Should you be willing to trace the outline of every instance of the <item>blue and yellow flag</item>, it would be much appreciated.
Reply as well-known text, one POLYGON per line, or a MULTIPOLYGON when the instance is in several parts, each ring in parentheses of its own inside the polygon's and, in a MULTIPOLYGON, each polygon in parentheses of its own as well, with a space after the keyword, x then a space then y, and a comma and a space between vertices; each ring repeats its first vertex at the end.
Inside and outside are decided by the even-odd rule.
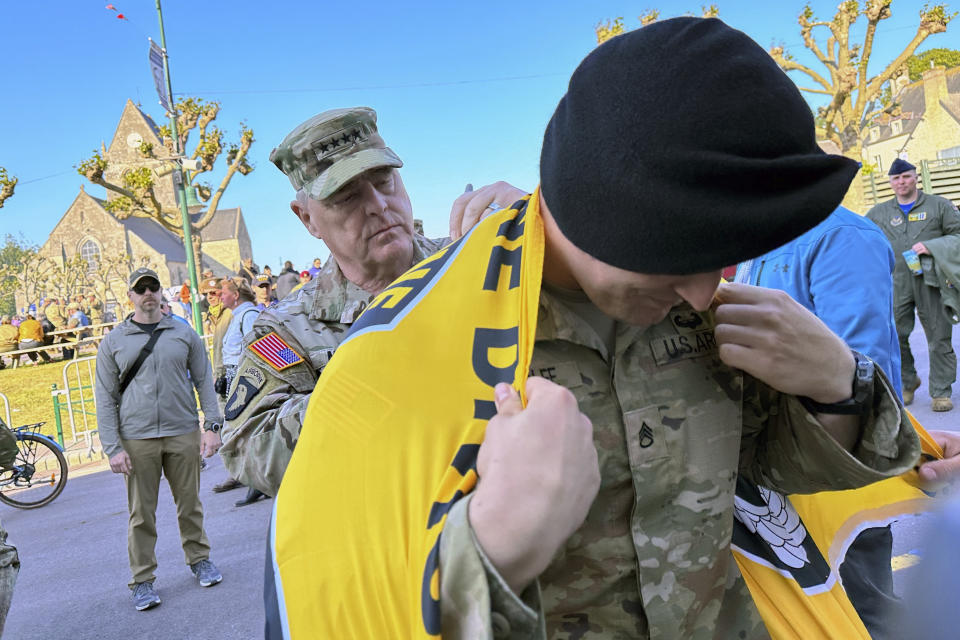
POLYGON ((475 461, 488 419, 495 414, 493 387, 503 381, 523 390, 534 342, 544 247, 542 223, 534 196, 487 218, 463 238, 415 266, 374 299, 352 328, 321 376, 308 406, 304 427, 275 503, 270 545, 278 621, 284 638, 426 638, 440 636, 438 543, 448 510, 476 484, 475 461))

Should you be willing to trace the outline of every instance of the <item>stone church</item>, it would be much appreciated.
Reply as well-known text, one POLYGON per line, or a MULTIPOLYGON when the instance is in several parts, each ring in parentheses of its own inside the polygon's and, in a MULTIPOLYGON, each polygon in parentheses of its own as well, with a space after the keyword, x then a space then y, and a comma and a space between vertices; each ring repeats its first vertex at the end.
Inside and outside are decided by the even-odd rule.
MULTIPOLYGON (((92 196, 81 186, 79 193, 54 228, 41 249, 41 254, 60 262, 80 255, 94 268, 100 258, 124 253, 131 256, 135 265, 147 264, 156 269, 163 287, 178 286, 188 278, 185 249, 180 238, 153 219, 133 216, 120 221, 103 206, 117 195, 108 190, 106 200, 92 196)), ((251 242, 240 207, 217 211, 201 233, 203 265, 201 270, 212 270, 217 277, 234 273, 243 259, 252 257, 251 242)), ((109 163, 104 175, 105 181, 118 184, 124 172, 134 168, 157 165, 157 160, 145 160, 138 150, 142 142, 151 143, 154 149, 164 149, 157 125, 128 99, 104 158, 109 163)), ((168 174, 155 179, 155 190, 158 200, 166 207, 179 207, 172 176, 168 174)), ((110 283, 106 304, 125 300, 126 283, 120 280, 110 283)), ((193 194, 188 193, 189 210, 196 220, 203 208, 193 194)))

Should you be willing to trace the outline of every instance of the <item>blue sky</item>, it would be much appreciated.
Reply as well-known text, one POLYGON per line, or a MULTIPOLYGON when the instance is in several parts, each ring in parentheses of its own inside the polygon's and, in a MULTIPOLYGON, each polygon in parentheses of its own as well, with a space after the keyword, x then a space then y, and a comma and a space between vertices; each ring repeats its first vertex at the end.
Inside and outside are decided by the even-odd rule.
MULTIPOLYGON (((418 218, 424 219, 427 236, 445 236, 450 205, 468 182, 478 187, 501 178, 528 189, 535 185, 542 132, 576 65, 595 45, 594 24, 620 15, 631 28, 645 9, 659 6, 663 18, 698 11, 701 3, 595 0, 590 2, 493 0, 482 3, 369 1, 361 3, 166 0, 163 7, 174 92, 221 102, 218 124, 235 141, 241 120, 254 130, 256 140, 249 156, 256 169, 247 176, 235 176, 220 207, 242 206, 258 264, 276 267, 282 258, 302 266, 315 256, 327 256, 322 243, 309 236, 287 206, 293 194, 288 181, 268 160, 269 152, 296 124, 326 109, 367 104, 378 111, 381 134, 406 163, 401 172, 418 218)), ((111 3, 128 18, 123 22, 99 0, 44 0, 4 4, 0 32, 3 92, 0 101, 0 165, 21 179, 15 194, 0 211, 0 230, 41 245, 86 181, 73 168, 105 140, 108 144, 128 97, 159 122, 166 122, 156 99, 147 60, 148 36, 160 41, 154 0, 118 0, 111 3)), ((784 43, 801 61, 809 62, 796 23, 801 1, 721 1, 720 17, 766 46, 784 43)), ((875 72, 913 38, 922 1, 893 0, 893 17, 881 24, 870 72, 875 72)), ((920 48, 958 46, 957 23, 949 32, 928 38, 920 48)), ((819 18, 831 18, 838 0, 811 2, 819 18)), ((223 172, 221 160, 211 181, 216 184, 223 172)), ((87 184, 88 192, 103 197, 101 188, 87 184)))

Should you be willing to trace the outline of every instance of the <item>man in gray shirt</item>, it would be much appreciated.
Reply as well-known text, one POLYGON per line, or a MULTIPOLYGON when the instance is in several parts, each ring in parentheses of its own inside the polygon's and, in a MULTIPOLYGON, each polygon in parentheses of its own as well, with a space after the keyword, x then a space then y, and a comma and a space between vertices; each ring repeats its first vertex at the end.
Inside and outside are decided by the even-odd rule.
POLYGON ((161 603, 153 585, 156 562, 156 512, 161 474, 167 478, 177 509, 181 541, 187 563, 202 586, 218 584, 223 578, 209 558, 210 546, 203 527, 203 511, 199 496, 200 454, 210 458, 219 449, 222 418, 216 399, 211 368, 202 340, 189 326, 161 313, 162 297, 157 273, 142 267, 130 274, 128 296, 136 311, 105 337, 97 353, 95 393, 100 440, 113 472, 125 474, 129 509, 128 551, 132 577, 129 584, 136 610, 146 610, 161 603), (194 387, 198 393, 204 416, 202 436, 198 424, 194 387))

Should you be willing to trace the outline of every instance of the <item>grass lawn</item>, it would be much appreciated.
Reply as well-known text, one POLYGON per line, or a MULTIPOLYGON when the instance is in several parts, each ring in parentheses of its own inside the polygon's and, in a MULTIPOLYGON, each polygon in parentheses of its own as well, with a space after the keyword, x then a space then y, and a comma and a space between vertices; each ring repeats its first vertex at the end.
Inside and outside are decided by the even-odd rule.
MULTIPOLYGON (((43 421, 47 423, 41 429, 43 433, 56 437, 56 425, 51 385, 56 384, 58 389, 64 389, 64 369, 68 362, 55 361, 36 366, 22 365, 16 369, 8 367, 0 371, 0 392, 6 396, 9 406, 13 427, 43 421)), ((94 360, 89 360, 89 366, 82 360, 69 368, 69 383, 71 387, 90 384, 89 378, 94 370, 94 360), (77 376, 78 371, 82 374, 79 380, 77 376)), ((65 396, 61 395, 61 419, 65 444, 69 446, 73 436, 68 415, 65 396)), ((86 410, 92 413, 94 409, 91 389, 85 389, 86 410)), ((81 409, 76 405, 73 418, 79 428, 83 428, 81 409)), ((87 415, 88 427, 96 429, 95 415, 87 415)), ((0 419, 5 420, 5 409, 2 397, 0 397, 0 419)), ((75 391, 71 394, 75 402, 79 397, 79 392, 75 391)))

